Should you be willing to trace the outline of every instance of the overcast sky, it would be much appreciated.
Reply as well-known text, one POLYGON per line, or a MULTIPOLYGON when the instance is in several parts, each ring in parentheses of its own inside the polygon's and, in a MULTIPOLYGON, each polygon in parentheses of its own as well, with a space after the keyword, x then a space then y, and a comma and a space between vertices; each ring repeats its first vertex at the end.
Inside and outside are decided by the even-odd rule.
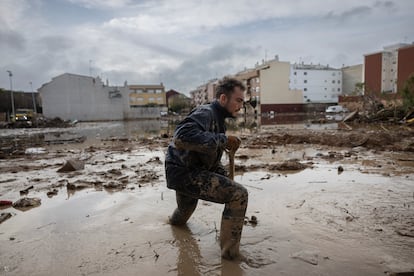
POLYGON ((129 84, 153 84, 163 82, 167 89, 173 89, 187 94, 191 90, 213 78, 235 73, 264 59, 270 60, 277 54, 281 61, 328 64, 332 67, 340 68, 342 64, 351 65, 363 63, 363 54, 380 51, 385 46, 398 43, 412 43, 414 39, 414 0, 379 1, 375 0, 237 0, 150 0, 146 1, 122 0, 0 0, 0 88, 10 89, 8 70, 12 71, 13 90, 31 91, 30 81, 35 91, 55 76, 65 73, 100 76, 104 81, 108 78, 110 85, 122 85, 126 79, 129 84))

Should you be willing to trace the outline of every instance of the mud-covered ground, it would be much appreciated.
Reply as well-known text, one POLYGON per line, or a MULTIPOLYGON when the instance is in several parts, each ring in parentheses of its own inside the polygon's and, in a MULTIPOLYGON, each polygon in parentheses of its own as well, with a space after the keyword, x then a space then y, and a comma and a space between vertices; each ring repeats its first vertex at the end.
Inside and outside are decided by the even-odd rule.
POLYGON ((414 130, 403 126, 356 126, 325 130, 289 129, 273 126, 250 133, 240 133, 243 143, 236 155, 236 181, 246 186, 249 192, 249 202, 246 221, 241 243, 241 251, 247 258, 246 262, 230 262, 221 259, 218 240, 222 205, 200 201, 196 211, 186 227, 173 227, 166 222, 175 207, 175 193, 166 188, 163 163, 165 149, 170 139, 167 134, 139 135, 100 137, 90 140, 55 130, 47 130, 42 138, 31 136, 35 131, 1 136, 0 183, 0 213, 12 215, 0 224, 0 275, 306 275, 386 275, 395 272, 414 272, 414 130), (16 203, 23 198, 40 198, 40 206, 20 208, 16 203), (7 200, 15 203, 15 207, 7 205, 7 200), (257 224, 250 219, 257 216, 257 224))

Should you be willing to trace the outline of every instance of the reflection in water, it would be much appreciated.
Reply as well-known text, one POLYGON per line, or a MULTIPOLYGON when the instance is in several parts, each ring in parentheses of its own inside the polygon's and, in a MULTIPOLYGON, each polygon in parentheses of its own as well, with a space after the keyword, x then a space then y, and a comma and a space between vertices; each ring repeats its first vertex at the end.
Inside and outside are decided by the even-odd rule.
MULTIPOLYGON (((193 236, 193 234, 190 229, 186 224, 182 226, 171 226, 173 236, 175 240, 175 244, 178 248, 179 254, 177 260, 177 275, 190 276, 203 275, 206 273, 202 273, 202 258, 197 240, 193 236)), ((244 274, 240 266, 240 262, 229 261, 222 259, 221 268, 221 276, 240 276, 244 274)))
POLYGON ((171 226, 172 232, 176 242, 175 244, 178 245, 179 253, 177 261, 177 265, 178 275, 201 275, 198 265, 199 265, 201 260, 201 256, 199 248, 197 242, 192 235, 191 231, 186 224, 182 226, 171 226))

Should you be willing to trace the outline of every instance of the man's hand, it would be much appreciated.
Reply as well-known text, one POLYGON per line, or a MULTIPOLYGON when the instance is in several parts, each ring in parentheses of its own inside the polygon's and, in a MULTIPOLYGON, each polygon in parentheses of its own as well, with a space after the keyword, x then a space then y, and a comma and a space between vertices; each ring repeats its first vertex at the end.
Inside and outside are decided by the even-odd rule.
POLYGON ((233 136, 228 136, 227 139, 227 143, 225 148, 229 151, 231 151, 235 152, 239 147, 241 143, 241 139, 239 137, 233 136))

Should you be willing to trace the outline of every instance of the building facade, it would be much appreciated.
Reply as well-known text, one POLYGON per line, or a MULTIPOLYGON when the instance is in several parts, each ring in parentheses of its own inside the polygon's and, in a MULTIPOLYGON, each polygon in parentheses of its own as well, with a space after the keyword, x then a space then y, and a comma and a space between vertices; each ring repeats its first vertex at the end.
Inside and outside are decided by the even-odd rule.
POLYGON ((364 55, 364 62, 365 92, 373 93, 378 95, 383 94, 388 94, 397 93, 403 86, 405 82, 412 73, 414 73, 414 44, 400 44, 402 43, 384 47, 383 51, 364 55))
POLYGON ((290 89, 303 91, 303 103, 338 103, 338 96, 342 94, 342 73, 340 69, 335 69, 328 66, 307 64, 292 64, 290 72, 290 81, 289 85, 290 89))
POLYGON ((43 116, 50 118, 58 117, 65 120, 95 121, 106 120, 120 120, 144 118, 159 118, 161 110, 166 109, 165 102, 165 93, 156 93, 154 89, 164 90, 163 86, 154 86, 150 85, 146 86, 136 85, 112 86, 105 85, 99 77, 94 78, 87 76, 66 73, 53 78, 50 82, 43 84, 39 91, 42 100, 43 116), (151 103, 150 96, 142 96, 143 100, 139 100, 139 94, 152 94, 147 91, 151 91, 154 98, 163 97, 158 95, 164 95, 164 100, 153 100, 162 103, 151 106, 143 103, 151 103), (140 93, 133 91, 137 88, 147 87, 146 92, 140 93))

